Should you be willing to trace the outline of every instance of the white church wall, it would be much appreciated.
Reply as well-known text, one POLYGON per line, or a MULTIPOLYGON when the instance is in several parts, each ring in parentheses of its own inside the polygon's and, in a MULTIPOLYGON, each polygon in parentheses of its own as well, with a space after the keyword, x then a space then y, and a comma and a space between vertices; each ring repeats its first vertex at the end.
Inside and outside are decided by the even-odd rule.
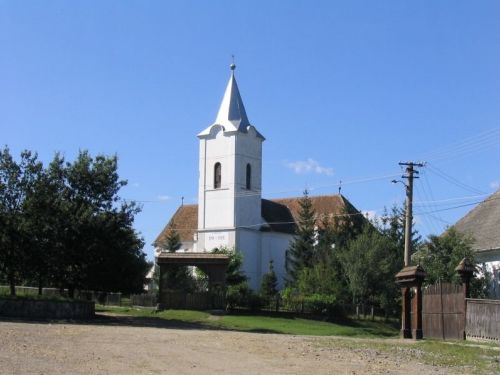
POLYGON ((235 159, 235 137, 225 135, 221 126, 214 126, 209 137, 200 140, 200 159, 199 168, 200 172, 199 191, 199 200, 198 225, 200 229, 211 228, 228 228, 234 226, 234 181, 235 159), (221 163, 221 187, 216 189, 214 186, 214 172, 216 163, 221 163))
POLYGON ((248 279, 249 287, 257 291, 260 287, 261 273, 260 263, 261 255, 261 231, 242 229, 237 231, 237 238, 236 249, 242 253, 243 259, 243 270, 248 279))
POLYGON ((285 261, 286 252, 290 243, 293 239, 293 235, 274 232, 262 232, 262 245, 261 266, 262 274, 267 273, 269 269, 269 261, 272 260, 274 269, 278 279, 280 289, 284 287, 284 281, 286 276, 285 261))
POLYGON ((258 137, 253 127, 249 127, 248 133, 237 133, 236 138, 235 179, 235 190, 236 196, 235 209, 238 214, 236 216, 236 227, 247 226, 256 226, 261 224, 261 186, 262 164, 261 160, 262 152, 262 138, 258 137), (246 178, 247 165, 250 165, 251 170, 250 189, 247 189, 246 178))

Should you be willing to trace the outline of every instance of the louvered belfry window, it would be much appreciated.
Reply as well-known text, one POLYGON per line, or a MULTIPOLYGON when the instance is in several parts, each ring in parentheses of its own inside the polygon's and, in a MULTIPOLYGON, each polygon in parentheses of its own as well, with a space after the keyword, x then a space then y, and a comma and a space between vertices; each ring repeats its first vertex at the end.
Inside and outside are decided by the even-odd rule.
POLYGON ((221 186, 221 164, 218 162, 217 162, 214 167, 214 189, 219 189, 221 186))

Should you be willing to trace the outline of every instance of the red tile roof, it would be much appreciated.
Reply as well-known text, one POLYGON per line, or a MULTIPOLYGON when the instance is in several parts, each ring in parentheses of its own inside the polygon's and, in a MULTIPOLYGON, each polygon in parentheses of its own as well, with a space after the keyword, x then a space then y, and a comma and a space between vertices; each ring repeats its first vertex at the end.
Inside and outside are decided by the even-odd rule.
MULTIPOLYGON (((299 217, 300 206, 299 202, 302 197, 294 197, 292 198, 283 198, 270 200, 262 199, 262 216, 265 221, 261 230, 266 230, 290 234, 294 234, 296 223, 299 217)), ((198 205, 185 205, 179 207, 165 227, 156 239, 153 244, 155 246, 166 237, 173 223, 183 242, 192 242, 198 227, 198 205)), ((316 216, 319 218, 325 215, 333 216, 343 214, 347 212, 351 214, 360 212, 342 195, 328 195, 326 196, 316 196, 310 197, 316 216)))

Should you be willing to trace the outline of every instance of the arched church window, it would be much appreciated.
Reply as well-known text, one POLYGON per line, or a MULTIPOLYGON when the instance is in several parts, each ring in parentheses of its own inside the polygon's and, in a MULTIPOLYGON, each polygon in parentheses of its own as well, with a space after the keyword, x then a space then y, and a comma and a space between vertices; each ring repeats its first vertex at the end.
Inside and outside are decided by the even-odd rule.
POLYGON ((214 189, 217 189, 221 187, 221 164, 218 162, 217 162, 214 167, 214 189))
POLYGON ((249 190, 251 189, 251 165, 249 164, 247 164, 246 169, 246 189, 249 190))

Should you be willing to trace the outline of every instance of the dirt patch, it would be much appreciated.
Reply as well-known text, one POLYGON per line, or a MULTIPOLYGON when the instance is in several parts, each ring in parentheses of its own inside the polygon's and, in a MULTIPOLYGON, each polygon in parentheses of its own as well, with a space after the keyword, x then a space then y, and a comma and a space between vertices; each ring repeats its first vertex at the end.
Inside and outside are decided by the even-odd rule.
POLYGON ((148 321, 107 317, 93 322, 74 324, 66 322, 53 323, 41 322, 0 321, 0 374, 188 374, 390 374, 457 374, 456 370, 408 362, 408 353, 385 353, 371 349, 354 349, 341 345, 335 346, 337 338, 267 334, 245 333, 235 331, 205 330, 195 326, 170 324, 158 325, 148 321))

